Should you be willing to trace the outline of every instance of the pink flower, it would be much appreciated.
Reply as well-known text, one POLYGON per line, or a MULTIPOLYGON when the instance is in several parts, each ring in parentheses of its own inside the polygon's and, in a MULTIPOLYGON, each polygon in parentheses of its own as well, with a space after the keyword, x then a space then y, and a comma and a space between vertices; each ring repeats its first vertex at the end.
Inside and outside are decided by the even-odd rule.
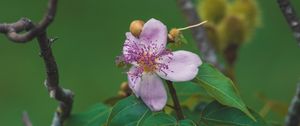
POLYGON ((165 25, 159 21, 155 19, 151 19, 145 23, 139 38, 134 37, 130 32, 126 33, 127 40, 126 38, 123 49, 123 55, 125 62, 129 63, 133 65, 127 73, 129 85, 132 90, 136 96, 141 98, 148 107, 153 111, 161 111, 166 104, 167 100, 167 94, 165 89, 161 78, 172 81, 177 82, 187 81, 191 80, 196 76, 198 72, 198 68, 202 63, 201 59, 195 54, 191 52, 181 50, 172 52, 166 49, 167 39, 167 29, 165 25))

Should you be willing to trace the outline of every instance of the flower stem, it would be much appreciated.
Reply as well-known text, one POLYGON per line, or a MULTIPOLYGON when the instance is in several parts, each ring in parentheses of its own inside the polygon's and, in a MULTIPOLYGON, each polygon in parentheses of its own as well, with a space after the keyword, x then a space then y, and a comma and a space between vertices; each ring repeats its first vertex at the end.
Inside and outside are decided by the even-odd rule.
POLYGON ((166 83, 167 81, 167 85, 171 96, 174 104, 174 109, 176 113, 176 115, 178 120, 182 120, 184 119, 184 115, 183 115, 181 107, 177 96, 176 91, 173 85, 173 82, 167 80, 166 83))

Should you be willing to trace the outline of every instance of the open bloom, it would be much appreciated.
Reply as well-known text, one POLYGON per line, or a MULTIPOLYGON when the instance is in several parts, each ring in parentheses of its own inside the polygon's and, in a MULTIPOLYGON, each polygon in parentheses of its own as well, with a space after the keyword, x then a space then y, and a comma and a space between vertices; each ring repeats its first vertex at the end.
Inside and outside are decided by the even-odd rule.
POLYGON ((198 72, 198 68, 202 63, 201 59, 195 54, 191 52, 181 50, 172 52, 166 49, 167 39, 167 29, 165 25, 159 21, 155 19, 151 19, 145 23, 139 38, 134 37, 130 32, 125 33, 127 38, 125 41, 123 49, 123 55, 125 62, 129 63, 133 65, 127 73, 129 85, 132 90, 136 96, 141 98, 148 107, 153 111, 161 111, 166 104, 167 100, 167 94, 162 81, 161 78, 168 80, 178 82, 192 80, 196 76, 198 72))

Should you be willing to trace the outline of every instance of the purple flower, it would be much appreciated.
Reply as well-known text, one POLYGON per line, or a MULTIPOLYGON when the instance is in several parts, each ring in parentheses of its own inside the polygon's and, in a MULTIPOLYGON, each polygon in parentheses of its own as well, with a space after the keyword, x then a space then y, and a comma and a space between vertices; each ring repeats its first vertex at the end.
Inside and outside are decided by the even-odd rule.
POLYGON ((153 111, 161 111, 166 104, 167 100, 167 94, 162 81, 161 78, 168 80, 177 82, 186 81, 192 80, 198 73, 198 68, 202 63, 201 59, 195 54, 191 52, 181 50, 172 52, 166 49, 167 39, 167 29, 165 25, 159 21, 155 19, 151 19, 144 24, 142 31, 139 38, 134 37, 130 32, 125 33, 127 38, 124 44, 123 51, 123 55, 125 62, 133 65, 127 73, 129 85, 132 90, 136 96, 141 98, 148 107, 153 111))

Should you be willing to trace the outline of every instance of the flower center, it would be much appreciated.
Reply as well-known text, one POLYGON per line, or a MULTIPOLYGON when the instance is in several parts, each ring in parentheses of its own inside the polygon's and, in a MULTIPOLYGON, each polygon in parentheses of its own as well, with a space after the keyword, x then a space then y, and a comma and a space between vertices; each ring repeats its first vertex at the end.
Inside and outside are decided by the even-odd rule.
POLYGON ((133 43, 125 43, 124 46, 126 48, 126 52, 124 55, 124 61, 128 63, 136 64, 138 68, 138 69, 133 72, 129 73, 133 76, 140 77, 144 72, 146 73, 158 71, 166 74, 167 76, 167 71, 169 71, 168 63, 172 60, 171 56, 172 54, 170 50, 164 49, 162 46, 164 45, 158 45, 155 43, 147 44, 147 45, 140 43, 140 44, 135 42, 133 43))
POLYGON ((152 72, 156 70, 157 68, 156 62, 157 58, 155 55, 151 54, 148 52, 144 52, 140 57, 137 62, 138 62, 138 65, 142 68, 144 72, 152 72))

